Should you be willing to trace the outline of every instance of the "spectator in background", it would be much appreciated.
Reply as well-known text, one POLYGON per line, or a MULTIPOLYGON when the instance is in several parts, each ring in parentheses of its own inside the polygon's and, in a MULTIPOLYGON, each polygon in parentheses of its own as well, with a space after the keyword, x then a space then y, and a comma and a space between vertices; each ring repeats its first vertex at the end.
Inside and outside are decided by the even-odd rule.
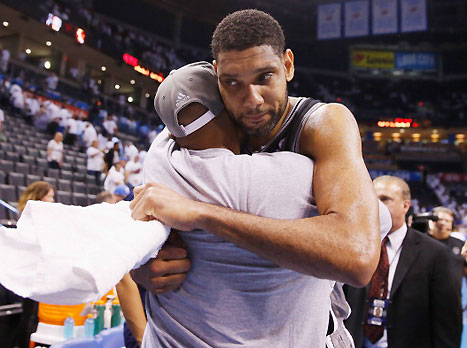
POLYGON ((97 133, 93 125, 89 122, 85 122, 83 134, 83 145, 85 148, 89 148, 96 139, 97 141, 97 133))
POLYGON ((47 148, 47 156, 48 164, 49 168, 60 169, 63 159, 63 134, 59 132, 56 132, 54 138, 49 141, 47 148))
POLYGON ((137 152, 136 156, 134 156, 132 160, 128 161, 125 167, 126 181, 126 183, 130 186, 130 190, 137 186, 141 185, 143 183, 143 179, 142 170, 143 166, 141 162, 139 160, 139 155, 137 152))
POLYGON ((460 287, 456 285, 456 280, 450 269, 451 265, 449 251, 427 235, 407 227, 405 220, 406 214, 410 207, 410 189, 404 180, 391 176, 382 176, 373 180, 377 196, 389 209, 392 220, 392 228, 382 243, 380 261, 369 285, 365 288, 355 288, 348 286, 346 290, 346 296, 352 310, 346 325, 354 339, 356 347, 399 348, 423 348, 427 347, 452 348, 459 348, 461 340, 462 322, 460 287))
POLYGON ((132 160, 138 153, 139 152, 136 146, 130 141, 125 141, 124 151, 124 155, 130 160, 132 160))
POLYGON ((10 52, 7 48, 3 48, 0 52, 0 72, 4 74, 6 73, 8 69, 8 65, 10 58, 10 52))
POLYGON ((113 147, 106 152, 104 156, 105 166, 104 170, 107 173, 113 165, 119 163, 120 159, 120 143, 117 141, 111 143, 112 144, 113 143, 113 147))
POLYGON ((54 91, 57 89, 58 81, 59 83, 58 77, 55 72, 51 72, 49 76, 45 79, 45 85, 48 90, 54 91))
POLYGON ((113 194, 115 198, 115 202, 118 202, 124 200, 129 196, 130 192, 130 190, 128 186, 124 185, 120 185, 116 187, 113 193, 113 194))
MULTIPOLYGON (((38 309, 38 302, 25 298, 23 301, 23 312, 19 323, 10 334, 10 337, 12 341, 12 347, 26 348, 30 346, 30 335, 36 331, 38 319, 37 315, 38 309)), ((19 198, 17 208, 20 214, 22 213, 26 205, 27 201, 31 200, 47 202, 54 202, 54 198, 55 188, 48 183, 43 181, 37 181, 28 186, 19 198)), ((2 341, 2 346, 8 347, 8 343, 2 341)))
POLYGON ((87 174, 91 175, 95 177, 95 181, 97 185, 100 185, 100 176, 103 170, 104 166, 104 159, 103 161, 104 154, 102 150, 98 146, 98 141, 97 139, 92 142, 90 147, 86 150, 87 158, 87 174))
POLYGON ((445 245, 450 250, 453 262, 453 265, 459 287, 462 287, 462 279, 466 273, 467 267, 467 263, 462 256, 461 253, 464 242, 451 236, 454 226, 454 215, 453 211, 445 207, 439 206, 433 209, 433 213, 438 217, 433 229, 428 232, 434 238, 445 245))
POLYGON ((5 135, 4 134, 4 123, 5 119, 3 110, 1 108, 0 110, 0 141, 5 141, 6 139, 5 135))
POLYGON ((124 179, 124 170, 125 162, 123 159, 111 167, 104 182, 104 189, 108 192, 112 193, 112 195, 117 187, 117 186, 125 184, 124 179))
POLYGON ((105 130, 105 136, 113 136, 118 130, 117 124, 113 118, 112 115, 108 115, 106 119, 103 123, 103 126, 105 130))
POLYGON ((96 203, 108 203, 112 204, 115 203, 115 198, 113 194, 104 190, 96 195, 96 203))
POLYGON ((69 146, 74 146, 76 143, 78 139, 79 131, 78 117, 75 113, 72 117, 68 118, 66 122, 66 126, 64 144, 71 145, 69 146))

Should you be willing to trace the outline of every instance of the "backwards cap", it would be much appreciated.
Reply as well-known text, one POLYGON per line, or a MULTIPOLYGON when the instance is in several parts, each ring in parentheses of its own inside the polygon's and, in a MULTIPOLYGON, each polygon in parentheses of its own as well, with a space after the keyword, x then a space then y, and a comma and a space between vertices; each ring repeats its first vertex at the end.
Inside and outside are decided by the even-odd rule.
POLYGON ((224 108, 217 84, 217 78, 212 64, 205 62, 198 62, 189 64, 171 72, 158 88, 154 101, 154 105, 157 113, 170 132, 176 137, 184 137, 194 132, 204 126, 221 112, 224 108), (178 123, 178 112, 191 103, 199 103, 206 107, 208 111, 197 119, 186 126, 183 126, 178 123))

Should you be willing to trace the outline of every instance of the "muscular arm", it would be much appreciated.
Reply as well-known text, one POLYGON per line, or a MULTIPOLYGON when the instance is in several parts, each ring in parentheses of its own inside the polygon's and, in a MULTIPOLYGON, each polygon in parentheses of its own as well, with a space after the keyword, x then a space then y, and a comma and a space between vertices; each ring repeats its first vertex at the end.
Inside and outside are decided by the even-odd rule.
POLYGON ((344 107, 337 105, 322 107, 322 113, 319 117, 327 122, 309 122, 302 139, 303 152, 315 158, 315 195, 321 216, 299 220, 279 220, 264 218, 235 211, 225 208, 187 200, 161 184, 151 184, 135 189, 137 196, 131 205, 134 219, 155 218, 168 225, 181 230, 204 229, 243 248, 247 249, 284 267, 306 274, 340 281, 356 286, 364 286, 369 281, 378 261, 379 251, 379 238, 378 207, 375 194, 361 155, 359 134, 355 121, 349 111, 344 107), (309 137, 314 138, 307 145, 309 137), (313 147, 314 152, 309 151, 313 147))
POLYGON ((143 306, 136 283, 132 280, 130 275, 126 274, 116 286, 117 292, 121 306, 122 312, 125 318, 125 320, 132 334, 138 343, 141 347, 144 331, 146 324, 146 318, 143 306))

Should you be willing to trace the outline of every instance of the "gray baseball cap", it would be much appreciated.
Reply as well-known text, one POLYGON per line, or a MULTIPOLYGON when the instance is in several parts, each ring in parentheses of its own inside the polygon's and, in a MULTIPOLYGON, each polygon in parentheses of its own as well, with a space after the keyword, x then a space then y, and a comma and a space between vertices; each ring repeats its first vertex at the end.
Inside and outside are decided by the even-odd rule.
POLYGON ((170 132, 176 137, 183 137, 192 133, 205 125, 221 112, 225 108, 218 89, 217 80, 213 65, 207 62, 196 62, 172 71, 161 84, 158 89, 154 101, 154 106, 157 113, 170 132), (190 124, 186 126, 181 126, 178 122, 178 112, 191 103, 199 103, 206 107, 208 111, 190 124))

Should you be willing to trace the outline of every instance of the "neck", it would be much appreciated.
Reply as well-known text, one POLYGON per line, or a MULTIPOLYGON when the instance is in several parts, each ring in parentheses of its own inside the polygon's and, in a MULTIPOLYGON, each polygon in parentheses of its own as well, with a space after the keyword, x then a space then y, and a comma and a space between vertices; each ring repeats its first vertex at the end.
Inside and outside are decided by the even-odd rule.
POLYGON ((450 237, 450 233, 439 233, 441 232, 434 230, 431 234, 435 239, 440 240, 448 239, 450 237))
POLYGON ((389 232, 387 233, 389 234, 394 232, 402 227, 405 223, 405 221, 400 221, 402 222, 394 223, 393 221, 393 224, 389 232))
POLYGON ((221 148, 230 150, 235 154, 240 154, 241 134, 238 128, 226 113, 222 112, 207 124, 189 136, 181 138, 175 138, 180 147, 195 150, 203 150, 211 148, 221 148))
POLYGON ((264 136, 260 136, 256 135, 247 137, 247 143, 251 150, 256 151, 266 144, 275 137, 281 128, 288 114, 293 106, 297 102, 297 98, 292 97, 288 97, 288 100, 286 108, 282 116, 277 124, 271 132, 264 136))

